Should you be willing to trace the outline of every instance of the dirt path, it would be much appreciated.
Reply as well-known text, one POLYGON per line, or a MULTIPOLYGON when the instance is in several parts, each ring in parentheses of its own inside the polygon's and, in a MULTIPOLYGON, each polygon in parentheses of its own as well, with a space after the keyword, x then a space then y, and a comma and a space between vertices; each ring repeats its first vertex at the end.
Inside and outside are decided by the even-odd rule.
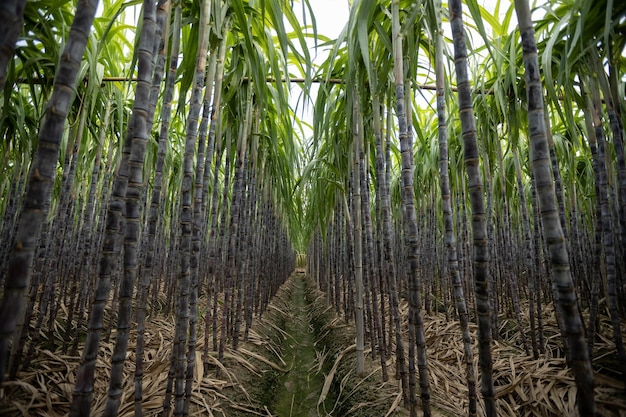
POLYGON ((356 364, 354 345, 355 333, 353 327, 337 317, 325 302, 325 295, 316 289, 314 282, 301 271, 296 271, 279 290, 266 312, 251 329, 250 338, 239 351, 230 351, 225 367, 235 383, 230 389, 220 392, 223 406, 221 415, 231 417, 247 417, 251 415, 282 417, 317 417, 340 416, 363 417, 400 416, 409 415, 399 405, 399 386, 396 380, 381 383, 379 368, 373 361, 367 361, 368 369, 366 377, 357 377, 354 371, 356 364))
MULTIPOLYGON (((305 283, 302 275, 298 274, 295 278, 295 288, 291 295, 292 317, 285 325, 286 337, 284 348, 285 358, 290 371, 281 377, 277 390, 274 411, 278 416, 301 416, 306 417, 319 415, 317 405, 324 383, 324 379, 319 361, 319 353, 316 347, 314 329, 310 321, 310 316, 307 302, 305 298, 305 283)), ((322 404, 319 408, 324 409, 322 404)))

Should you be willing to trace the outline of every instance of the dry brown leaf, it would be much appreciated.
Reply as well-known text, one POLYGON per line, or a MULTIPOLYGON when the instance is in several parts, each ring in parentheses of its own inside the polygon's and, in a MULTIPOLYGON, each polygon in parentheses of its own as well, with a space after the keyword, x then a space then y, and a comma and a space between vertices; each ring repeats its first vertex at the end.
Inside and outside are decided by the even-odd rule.
POLYGON ((356 344, 353 344, 342 351, 337 357, 328 375, 326 376, 324 384, 317 404, 318 408, 325 400, 329 390, 336 371, 343 356, 350 351, 356 348, 356 344))
POLYGON ((244 348, 239 348, 239 352, 240 352, 251 357, 260 361, 268 365, 274 369, 284 373, 288 372, 289 370, 283 368, 271 361, 267 359, 261 355, 255 353, 244 348))
POLYGON ((229 358, 233 359, 245 367, 250 371, 259 377, 261 376, 261 371, 255 366, 250 362, 244 358, 239 354, 235 351, 229 349, 227 353, 225 353, 225 358, 229 358))
POLYGON ((396 410, 400 403, 402 399, 402 392, 399 392, 396 397, 394 401, 391 406, 387 412, 384 417, 388 417, 396 410))
POLYGON ((195 354, 194 378, 194 380, 197 384, 202 380, 204 373, 204 369, 202 357, 202 352, 196 351, 195 354))

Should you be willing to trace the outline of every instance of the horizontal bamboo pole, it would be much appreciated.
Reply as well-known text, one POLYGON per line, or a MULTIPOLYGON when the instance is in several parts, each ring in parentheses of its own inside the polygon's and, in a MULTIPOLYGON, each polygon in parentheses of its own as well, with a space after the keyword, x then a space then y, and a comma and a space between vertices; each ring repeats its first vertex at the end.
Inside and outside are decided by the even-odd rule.
MULTIPOLYGON (((265 81, 269 83, 281 82, 285 84, 288 80, 291 83, 301 84, 306 82, 306 78, 290 78, 288 79, 284 78, 278 79, 271 77, 267 77, 265 81)), ((102 86, 107 82, 137 82, 136 78, 108 76, 110 77, 105 77, 101 80, 102 86)), ((24 78, 18 78, 16 81, 17 84, 27 84, 31 82, 38 85, 44 84, 51 85, 52 81, 48 79, 35 78, 30 81, 24 78)), ((320 78, 315 78, 310 80, 311 83, 326 84, 343 84, 344 80, 337 78, 331 78, 327 80, 320 78)), ((423 90, 436 91, 436 86, 428 84, 419 84, 418 88, 423 90)), ((485 92, 481 91, 474 91, 474 94, 482 94, 493 95, 492 89, 485 92)), ((246 83, 250 81, 250 77, 244 77, 242 82, 246 83)), ((457 87, 452 86, 451 89, 454 92, 458 92, 457 87)))
MULTIPOLYGON (((31 80, 23 78, 18 78, 15 83, 22 84, 32 83, 37 85, 46 84, 51 85, 52 81, 48 78, 43 79, 41 78, 35 78, 31 80)), ((286 83, 287 81, 291 83, 301 84, 306 82, 306 78, 290 78, 288 79, 284 78, 278 79, 271 77, 267 77, 265 82, 272 83, 279 82, 286 83)), ((326 84, 343 84, 345 80, 338 78, 323 79, 321 78, 315 78, 310 80, 311 83, 326 84)), ((107 82, 137 82, 136 78, 109 76, 111 77, 104 77, 101 81, 103 84, 107 82)), ((436 86, 427 84, 419 84, 418 87, 424 90, 436 91, 436 86)), ((246 83, 250 81, 250 77, 244 77, 242 82, 246 83)), ((454 87, 451 87, 452 91, 456 92, 458 88, 454 87)), ((488 90, 487 94, 492 94, 494 93, 488 90)))

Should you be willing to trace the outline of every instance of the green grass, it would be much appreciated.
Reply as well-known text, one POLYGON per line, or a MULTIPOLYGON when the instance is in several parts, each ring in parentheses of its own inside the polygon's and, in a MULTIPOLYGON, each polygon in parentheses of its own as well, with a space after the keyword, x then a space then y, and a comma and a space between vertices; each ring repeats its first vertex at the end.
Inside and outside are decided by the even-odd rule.
MULTIPOLYGON (((278 382, 273 412, 279 416, 308 416, 317 415, 317 404, 324 382, 324 376, 319 368, 316 346, 316 335, 313 327, 310 323, 309 306, 305 298, 305 281, 300 275, 296 280, 294 290, 291 295, 292 309, 292 318, 286 322, 285 331, 289 334, 284 343, 284 354, 290 371, 281 377, 278 382)), ((330 397, 326 401, 332 406, 330 397)), ((323 404, 319 408, 323 410, 323 404)))

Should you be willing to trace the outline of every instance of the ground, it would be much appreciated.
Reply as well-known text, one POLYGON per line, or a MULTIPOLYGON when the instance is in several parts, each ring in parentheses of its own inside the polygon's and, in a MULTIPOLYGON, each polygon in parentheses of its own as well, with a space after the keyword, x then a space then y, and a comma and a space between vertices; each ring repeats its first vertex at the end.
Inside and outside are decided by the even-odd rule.
MULTIPOLYGON (((367 376, 359 379, 355 374, 355 332, 353 326, 340 318, 326 305, 325 296, 302 271, 297 271, 283 285, 262 317, 256 318, 248 338, 237 350, 227 349, 223 365, 218 361, 216 352, 210 352, 207 373, 201 365, 197 367, 190 415, 238 417, 243 416, 408 416, 401 402, 400 384, 394 377, 395 364, 389 359, 390 379, 383 383, 381 379, 379 359, 373 357, 371 350, 366 352, 367 376)), ((501 341, 493 343, 494 377, 499 414, 505 416, 552 416, 575 415, 575 385, 563 358, 551 306, 545 306, 547 353, 536 360, 522 351, 517 323, 501 319, 501 341)), ((58 349, 41 348, 31 368, 21 373, 18 381, 8 381, 1 391, 0 416, 39 416, 54 417, 67 415, 79 357, 60 354, 58 349)), ((461 340, 458 322, 439 311, 425 317, 433 411, 436 416, 466 415, 467 403, 461 340)), ((149 317, 146 338, 146 359, 144 383, 144 416, 160 415, 174 331, 174 319, 160 313, 149 317)), ((614 350, 610 337, 600 336, 596 345, 596 398, 601 416, 626 416, 626 404, 622 386, 611 367, 614 350)), ((101 344, 94 398, 94 416, 102 411, 106 397, 107 378, 114 336, 101 344)), ((133 410, 134 335, 131 344, 125 371, 127 376, 120 416, 132 416, 133 410)), ((202 363, 203 333, 198 336, 196 363, 202 363)), ((602 335, 610 335, 609 322, 601 322, 602 335)), ((60 341, 63 327, 60 322, 55 335, 60 341)), ((406 318, 406 304, 401 315, 406 318)), ((483 408, 479 399, 479 416, 483 408)), ((471 327, 475 339, 476 328, 471 327)))

